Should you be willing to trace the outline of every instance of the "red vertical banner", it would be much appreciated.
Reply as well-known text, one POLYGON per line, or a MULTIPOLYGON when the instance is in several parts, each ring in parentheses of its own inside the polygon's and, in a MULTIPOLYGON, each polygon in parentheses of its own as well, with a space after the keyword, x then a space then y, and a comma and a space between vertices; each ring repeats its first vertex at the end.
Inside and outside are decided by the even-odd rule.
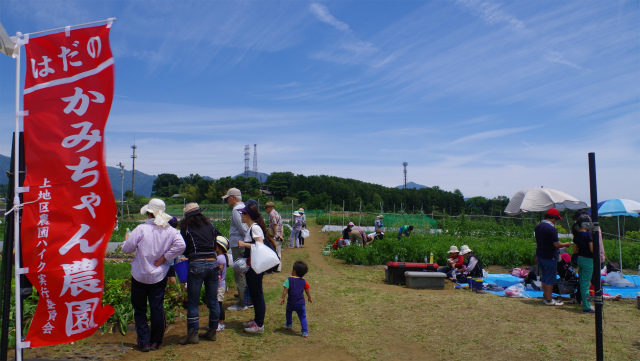
POLYGON ((114 313, 111 306, 101 306, 104 289, 104 256, 116 219, 116 205, 105 164, 104 131, 112 103, 114 88, 114 63, 109 44, 109 25, 67 31, 31 39, 26 43, 27 63, 24 94, 24 132, 26 175, 24 185, 30 189, 24 195, 24 208, 21 227, 22 241, 22 257, 26 274, 38 292, 39 302, 25 341, 34 347, 70 342, 90 336, 114 313))

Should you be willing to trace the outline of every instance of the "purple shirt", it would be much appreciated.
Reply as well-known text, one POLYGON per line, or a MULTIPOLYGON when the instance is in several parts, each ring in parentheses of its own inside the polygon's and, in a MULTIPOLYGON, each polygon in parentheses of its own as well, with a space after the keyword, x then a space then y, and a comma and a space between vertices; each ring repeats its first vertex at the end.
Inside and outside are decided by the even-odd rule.
POLYGON ((131 273, 134 279, 145 284, 152 284, 157 283, 163 280, 169 270, 169 266, 167 262, 158 267, 154 266, 154 262, 164 256, 167 261, 173 260, 183 252, 185 248, 185 243, 178 230, 168 225, 165 227, 158 226, 154 224, 154 219, 148 219, 146 222, 136 227, 131 233, 128 239, 122 244, 122 253, 136 253, 131 263, 131 273))

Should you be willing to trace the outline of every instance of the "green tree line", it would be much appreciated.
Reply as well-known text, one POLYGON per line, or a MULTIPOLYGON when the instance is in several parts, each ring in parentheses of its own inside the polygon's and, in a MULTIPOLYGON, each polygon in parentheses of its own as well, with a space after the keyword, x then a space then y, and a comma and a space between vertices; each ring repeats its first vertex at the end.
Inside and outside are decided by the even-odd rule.
MULTIPOLYGON (((295 205, 311 209, 327 209, 331 204, 332 210, 342 210, 344 200, 344 208, 349 211, 359 211, 361 206, 364 212, 381 212, 429 213, 433 212, 451 214, 469 213, 478 214, 494 214, 504 209, 509 201, 507 197, 502 196, 491 199, 483 197, 474 197, 465 201, 462 192, 457 189, 452 192, 443 190, 437 186, 418 189, 398 189, 356 180, 323 175, 306 176, 289 172, 275 172, 270 174, 263 186, 278 200, 288 204, 293 201, 295 205)), ((197 174, 181 178, 174 174, 161 174, 155 179, 152 190, 153 197, 170 197, 178 193, 188 201, 218 203, 229 188, 235 187, 241 190, 245 198, 260 199, 261 204, 268 200, 267 196, 260 191, 261 186, 257 178, 251 177, 225 177, 215 180, 205 178, 197 174)))

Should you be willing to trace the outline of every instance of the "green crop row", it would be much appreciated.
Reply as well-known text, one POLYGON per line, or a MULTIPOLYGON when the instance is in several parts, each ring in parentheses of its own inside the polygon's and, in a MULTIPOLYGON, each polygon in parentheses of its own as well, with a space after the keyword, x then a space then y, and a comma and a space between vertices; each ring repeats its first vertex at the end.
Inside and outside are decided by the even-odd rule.
MULTIPOLYGON (((509 268, 526 266, 535 264, 536 241, 534 237, 519 237, 494 235, 481 238, 467 235, 434 234, 432 235, 414 235, 398 240, 395 235, 381 240, 376 241, 366 247, 351 246, 340 249, 333 252, 334 257, 342 259, 348 264, 369 265, 381 265, 396 259, 401 262, 421 262, 432 253, 434 254, 434 261, 440 265, 445 265, 449 247, 454 244, 459 248, 463 245, 468 245, 485 265, 495 265, 509 268)), ((622 263, 625 268, 636 269, 640 263, 640 242, 623 242, 622 247, 622 263)), ((607 258, 614 262, 620 262, 618 246, 617 241, 604 240, 604 245, 607 258)), ((339 235, 335 234, 331 237, 335 240, 339 235)), ((572 252, 571 246, 568 251, 572 252)))

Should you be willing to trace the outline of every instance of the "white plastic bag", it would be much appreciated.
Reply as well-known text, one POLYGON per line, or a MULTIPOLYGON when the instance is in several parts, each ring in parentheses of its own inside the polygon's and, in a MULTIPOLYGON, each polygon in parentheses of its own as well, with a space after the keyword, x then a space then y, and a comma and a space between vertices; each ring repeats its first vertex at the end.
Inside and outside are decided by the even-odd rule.
POLYGON ((525 289, 523 285, 523 284, 518 283, 513 285, 506 288, 504 292, 505 296, 515 298, 531 298, 525 293, 525 289))
POLYGON ((625 279, 622 273, 618 271, 614 272, 610 272, 604 279, 604 282, 609 284, 613 287, 633 287, 636 285, 626 279, 625 279))
POLYGON ((258 274, 262 273, 280 264, 277 254, 267 246, 261 242, 257 242, 251 245, 251 268, 258 274))
POLYGON ((301 234, 300 234, 302 238, 308 238, 310 233, 308 229, 307 230, 306 228, 301 230, 301 234))

